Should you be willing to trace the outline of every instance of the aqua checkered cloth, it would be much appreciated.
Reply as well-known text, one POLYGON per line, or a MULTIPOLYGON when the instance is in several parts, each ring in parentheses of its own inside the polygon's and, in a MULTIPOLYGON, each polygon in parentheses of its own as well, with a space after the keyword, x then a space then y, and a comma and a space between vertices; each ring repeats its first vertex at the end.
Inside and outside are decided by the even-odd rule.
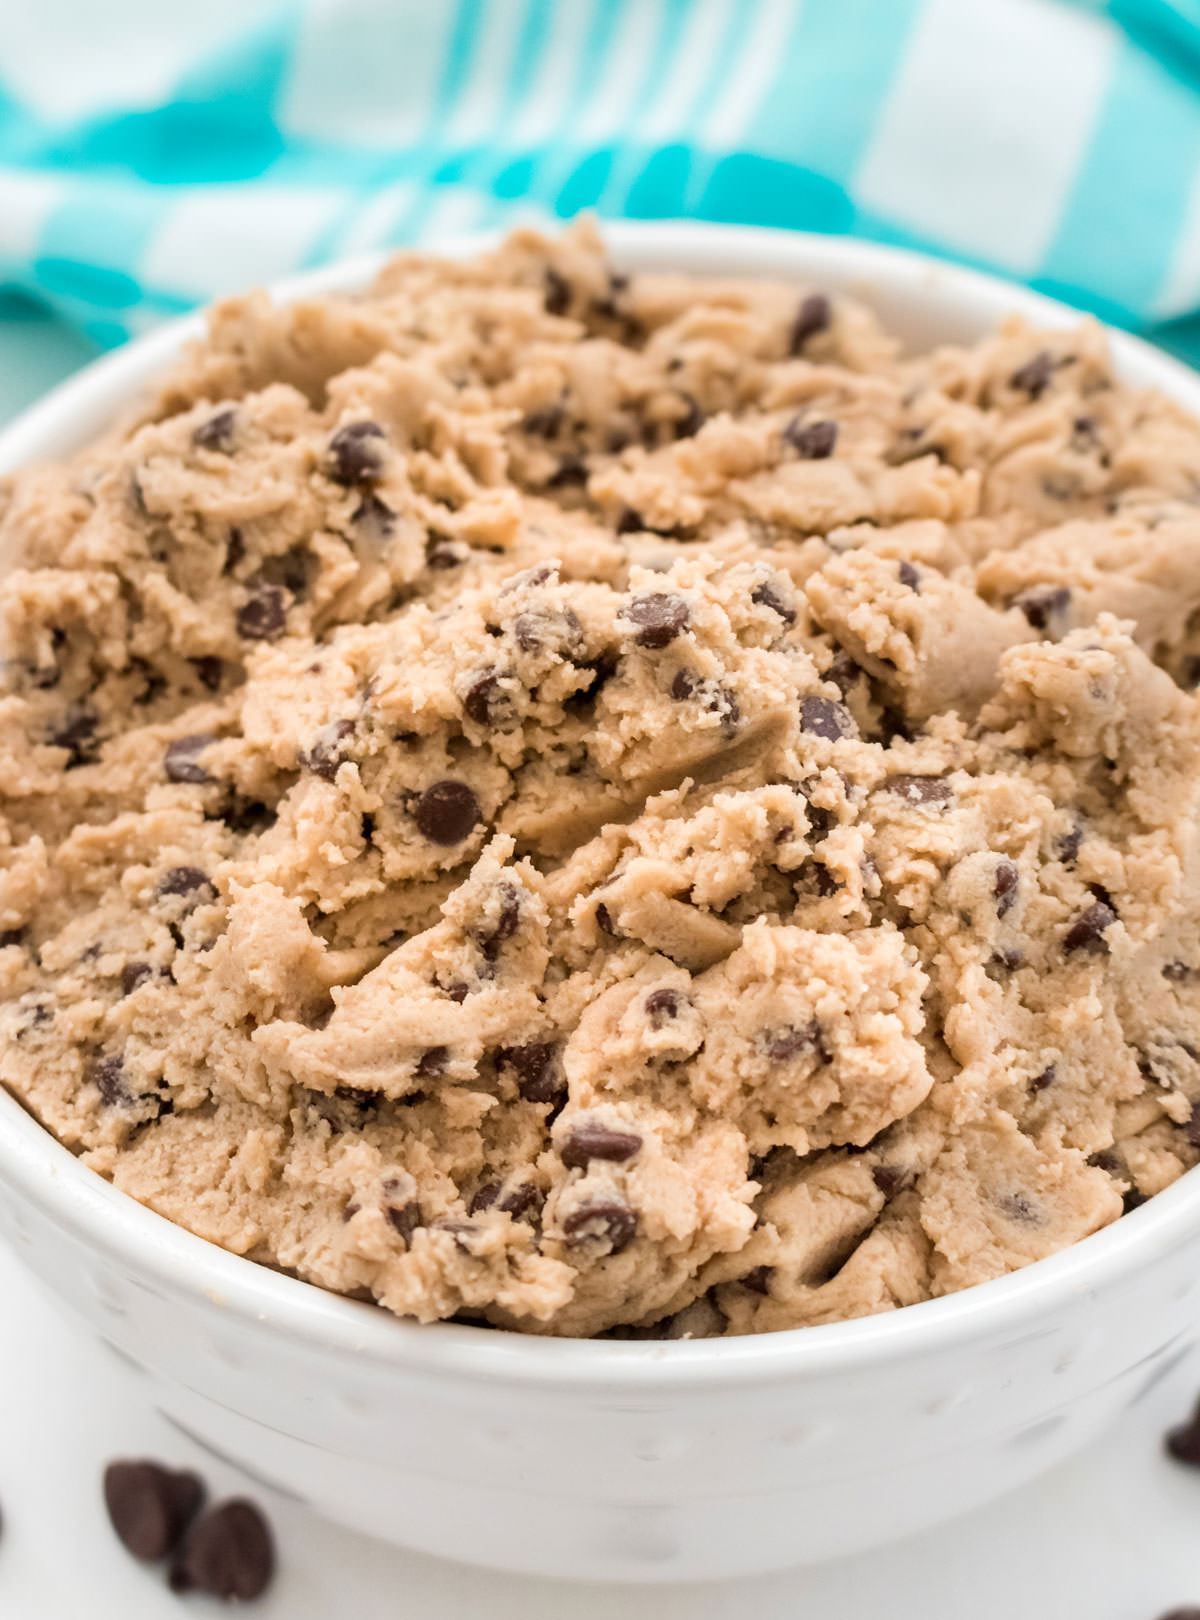
POLYGON ((0 35, 0 282, 50 305, 105 347, 197 301, 349 253, 495 226, 512 217, 682 216, 844 232, 923 247, 1013 276, 1200 355, 1200 0, 716 0, 315 0, 284 5, 262 1, 32 0, 6 7, 0 35))

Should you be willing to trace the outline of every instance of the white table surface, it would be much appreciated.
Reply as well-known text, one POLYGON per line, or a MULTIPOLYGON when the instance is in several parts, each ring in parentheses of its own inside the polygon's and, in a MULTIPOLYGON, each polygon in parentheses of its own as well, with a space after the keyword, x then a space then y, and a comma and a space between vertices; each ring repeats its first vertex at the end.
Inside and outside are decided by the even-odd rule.
MULTIPOLYGON (((110 1534, 100 1500, 100 1472, 112 1457, 145 1455, 200 1469, 217 1495, 248 1491, 268 1508, 280 1545, 280 1575, 269 1597, 251 1612, 270 1620, 624 1620, 1084 1620, 1154 1620, 1174 1606, 1200 1602, 1200 1475, 1163 1459, 1160 1435, 1200 1394, 1200 1350, 1181 1363, 1098 1443, 1033 1485, 965 1519, 889 1548, 803 1571, 714 1586, 608 1587, 502 1576, 387 1548, 324 1523, 282 1498, 274 1498, 203 1453, 156 1412, 149 1387, 48 1299, 3 1248, 0 1252, 0 1620, 159 1620, 220 1611, 215 1605, 172 1597, 157 1574, 133 1563, 110 1534)), ((0 422, 87 357, 82 344, 46 321, 0 321, 0 422)))

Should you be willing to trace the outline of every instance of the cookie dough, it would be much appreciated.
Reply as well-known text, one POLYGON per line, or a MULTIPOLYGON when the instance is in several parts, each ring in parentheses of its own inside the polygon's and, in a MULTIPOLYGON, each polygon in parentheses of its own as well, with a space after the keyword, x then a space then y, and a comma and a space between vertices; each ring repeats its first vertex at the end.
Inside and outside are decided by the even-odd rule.
POLYGON ((997 1277, 1079 1240, 1170 1183, 1200 1158, 1200 426, 1164 398, 1115 384, 1098 327, 1039 334, 1015 322, 977 345, 906 357, 864 308, 816 289, 618 273, 586 224, 550 241, 524 231, 475 264, 402 255, 360 296, 226 301, 153 399, 72 463, 22 471, 0 493, 0 619, 7 683, 0 705, 0 1077, 50 1131, 131 1196, 227 1249, 421 1321, 452 1317, 543 1334, 695 1336, 775 1330, 888 1310, 997 1277))

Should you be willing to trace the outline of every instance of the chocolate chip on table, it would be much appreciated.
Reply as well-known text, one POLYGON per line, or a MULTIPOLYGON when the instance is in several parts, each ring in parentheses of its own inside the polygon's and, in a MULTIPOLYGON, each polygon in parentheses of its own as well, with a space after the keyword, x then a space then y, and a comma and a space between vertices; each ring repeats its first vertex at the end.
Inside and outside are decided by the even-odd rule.
POLYGON ((1037 586, 1020 592, 1013 598, 1010 605, 1019 608, 1032 628, 1042 630, 1048 629, 1053 618, 1064 616, 1070 605, 1072 592, 1065 586, 1037 586))
POLYGON ((804 1053, 817 1052, 824 1056, 819 1023, 815 1019, 803 1026, 788 1026, 780 1029, 764 1031, 760 1038, 767 1057, 774 1062, 787 1061, 804 1053))
POLYGON ((546 266, 544 273, 544 307, 547 313, 554 316, 565 315, 571 304, 571 287, 569 282, 558 270, 551 266, 546 266))
POLYGON ((772 581, 764 581, 753 590, 751 597, 753 603, 771 609, 787 626, 796 622, 796 610, 784 600, 772 581))
POLYGON ((572 1127, 561 1149, 562 1164, 569 1169, 586 1169, 592 1158, 615 1163, 622 1163, 635 1156, 643 1145, 643 1139, 640 1134, 610 1127, 598 1122, 582 1121, 572 1127))
POLYGON ((340 718, 329 722, 318 731, 312 743, 301 755, 300 761, 304 768, 321 778, 330 781, 335 779, 339 767, 346 757, 342 746, 355 730, 355 722, 347 718, 340 718))
POLYGON ((66 749, 69 756, 65 768, 70 769, 95 760, 97 748, 95 733, 98 725, 98 716, 92 711, 84 707, 74 707, 48 726, 45 741, 54 746, 66 749))
POLYGON ((1029 1082, 1029 1088, 1032 1093, 1040 1093, 1054 1083, 1057 1074, 1056 1065, 1052 1063, 1046 1067, 1029 1082))
POLYGON ((637 627, 634 638, 639 645, 651 649, 664 648, 690 624, 690 613, 687 603, 680 597, 659 592, 633 598, 622 610, 621 616, 637 627))
POLYGON ((232 450, 236 425, 236 410, 232 407, 226 407, 219 410, 196 427, 192 436, 193 444, 198 448, 226 454, 232 450))
POLYGON ((1029 395, 1032 400, 1038 400, 1049 384, 1055 365, 1054 359, 1049 350, 1042 349, 1013 373, 1009 380, 1010 386, 1029 395))
POLYGON ((205 1499, 205 1488, 199 1477, 190 1471, 172 1471, 150 1460, 119 1460, 109 1464, 104 1473, 103 1488, 108 1516, 121 1543, 134 1557, 147 1562, 159 1561, 173 1551, 205 1499))
POLYGON ((118 1053, 104 1055, 97 1059, 91 1071, 91 1076, 98 1088, 102 1101, 110 1107, 128 1106, 134 1100, 125 1082, 124 1061, 122 1055, 118 1053))
POLYGON ((413 813, 418 829, 430 842, 447 847, 463 842, 481 821, 481 810, 477 797, 470 787, 462 782, 448 779, 434 783, 418 799, 413 813))
POLYGON ((996 902, 996 912, 999 917, 1004 917, 1011 910, 1017 899, 1019 884, 1019 871, 1014 862, 1002 857, 995 867, 992 892, 996 902))
POLYGON ((382 426, 372 421, 367 420, 348 423, 332 435, 328 447, 332 476, 336 482, 349 487, 368 484, 381 479, 385 471, 385 438, 382 426))
POLYGON ((678 991, 669 987, 661 987, 647 994, 644 1006, 651 1028, 656 1029, 662 1028, 666 1023, 676 1018, 688 1003, 685 997, 678 991))
POLYGON ((916 567, 907 560, 901 560, 898 565, 898 574, 901 584, 919 594, 920 590, 920 576, 916 567))
POLYGON ((569 1246, 576 1247, 591 1241, 608 1243, 610 1254, 615 1255, 623 1251, 632 1240, 637 1230, 637 1216, 627 1203, 617 1195, 611 1195, 586 1202, 572 1211, 563 1222, 564 1236, 569 1246))
POLYGON ((215 739, 211 733, 197 733, 175 739, 168 745, 164 758, 164 767, 168 780, 174 783, 198 785, 210 783, 215 779, 199 762, 198 757, 215 739))
POLYGON ((1107 929, 1117 921, 1117 915, 1112 906, 1103 900, 1097 899, 1083 910, 1074 920, 1063 939, 1063 950, 1068 953, 1083 951, 1091 953, 1107 951, 1109 947, 1104 937, 1107 929))
POLYGON ((518 1091, 523 1100, 535 1103, 553 1103, 566 1092, 566 1082, 558 1062, 559 1046, 552 1041, 502 1049, 497 1052, 497 1062, 515 1069, 518 1079, 518 1091))
POLYGON ((794 318, 789 337, 789 354, 794 357, 799 356, 811 338, 827 330, 831 325, 832 309, 828 296, 815 292, 803 300, 794 318))
POLYGON ((196 893, 207 888, 215 897, 215 890, 208 875, 200 868, 188 866, 179 866, 168 870, 160 880, 157 887, 158 896, 182 896, 196 893))
POLYGON ((849 711, 840 703, 818 694, 804 696, 801 700, 800 709, 802 731, 829 740, 839 740, 856 734, 857 728, 849 711))
POLYGON ((799 414, 783 428, 783 438, 797 453, 801 459, 816 460, 829 458, 834 452, 838 436, 838 424, 828 419, 805 424, 799 414))
POLYGON ((168 1585, 177 1593, 197 1591, 227 1602, 252 1602, 265 1592, 275 1571, 275 1551, 271 1529, 259 1509, 246 1499, 232 1499, 207 1511, 191 1525, 172 1562, 168 1585))
POLYGON ((912 806, 925 806, 944 807, 952 801, 952 791, 950 786, 943 778, 921 775, 899 774, 886 777, 882 785, 884 789, 896 795, 912 806))
POLYGON ((494 668, 481 671, 473 679, 462 700, 464 713, 476 724, 491 729, 499 729, 511 724, 516 717, 516 713, 512 692, 501 683, 505 678, 504 673, 494 668))
POLYGON ((247 640, 273 640, 282 633, 286 625, 287 594, 283 587, 259 581, 252 589, 252 593, 235 615, 238 634, 247 640))
POLYGON ((1198 1404, 1187 1423, 1174 1427, 1167 1432, 1164 1443, 1168 1454, 1176 1460, 1194 1467, 1200 1467, 1200 1404, 1198 1404))
POLYGON ((122 996, 127 996, 133 993, 140 985, 153 976, 155 970, 149 963, 142 961, 133 961, 125 964, 122 970, 121 979, 122 996))

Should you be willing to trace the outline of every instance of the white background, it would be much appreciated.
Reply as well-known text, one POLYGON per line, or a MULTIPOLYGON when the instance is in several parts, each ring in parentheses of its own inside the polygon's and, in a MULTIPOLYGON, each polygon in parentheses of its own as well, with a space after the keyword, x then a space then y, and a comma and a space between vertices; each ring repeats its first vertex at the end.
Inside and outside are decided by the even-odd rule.
MULTIPOLYGON (((197 1448, 156 1412, 152 1388, 48 1300, 0 1247, 0 1620, 179 1620, 223 1612, 207 1602, 170 1596, 159 1575, 132 1562, 110 1533, 99 1496, 103 1465, 112 1457, 145 1455, 201 1470, 215 1494, 250 1493, 266 1507, 278 1531, 281 1573, 268 1599, 249 1612, 268 1620, 641 1620, 988 1620, 1156 1620, 1171 1607, 1200 1602, 1200 1473, 1171 1464, 1161 1454, 1161 1434, 1200 1394, 1200 1351, 1194 1352, 1088 1451, 1017 1495, 904 1544, 804 1571, 715 1586, 607 1587, 506 1577, 396 1551, 316 1521, 303 1508, 247 1481, 197 1448)), ((44 322, 0 323, 0 422, 85 357, 78 342, 44 322)))

